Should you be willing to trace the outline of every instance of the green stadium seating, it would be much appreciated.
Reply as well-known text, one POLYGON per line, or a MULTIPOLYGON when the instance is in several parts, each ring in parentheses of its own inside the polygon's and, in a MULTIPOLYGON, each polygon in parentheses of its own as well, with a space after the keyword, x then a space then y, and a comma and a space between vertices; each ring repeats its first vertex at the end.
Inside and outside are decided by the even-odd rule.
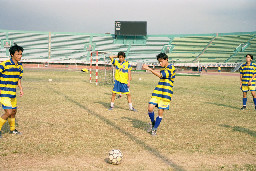
MULTIPOLYGON (((25 62, 51 62, 66 63, 70 62, 81 63, 89 63, 91 54, 87 47, 88 45, 92 45, 94 51, 104 51, 110 54, 117 54, 117 52, 122 51, 126 52, 127 58, 130 61, 135 63, 138 62, 157 63, 156 59, 156 55, 161 52, 167 52, 170 61, 178 63, 195 63, 199 61, 201 63, 239 63, 243 61, 246 54, 250 53, 255 55, 256 51, 256 32, 236 33, 232 33, 181 35, 147 35, 143 41, 140 37, 137 41, 130 39, 116 40, 115 35, 109 34, 92 34, 80 33, 42 32, 22 31, 0 30, 0 59, 9 58, 8 50, 3 47, 3 41, 7 39, 24 47, 23 60, 25 62), (49 34, 50 36, 50 54, 49 51, 49 34), (170 47, 168 51, 166 46, 170 47)), ((99 61, 104 62, 103 55, 99 55, 99 61)))

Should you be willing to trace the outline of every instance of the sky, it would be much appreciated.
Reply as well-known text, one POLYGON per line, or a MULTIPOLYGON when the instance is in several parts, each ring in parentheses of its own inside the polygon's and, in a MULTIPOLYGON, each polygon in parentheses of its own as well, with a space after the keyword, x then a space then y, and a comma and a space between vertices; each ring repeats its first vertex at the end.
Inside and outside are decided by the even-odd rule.
POLYGON ((68 32, 91 33, 109 33, 114 34, 114 29, 115 21, 147 21, 147 33, 151 35, 154 34, 196 34, 219 33, 242 32, 251 32, 256 31, 256 0, 0 0, 0 30, 42 31, 45 32, 68 32))

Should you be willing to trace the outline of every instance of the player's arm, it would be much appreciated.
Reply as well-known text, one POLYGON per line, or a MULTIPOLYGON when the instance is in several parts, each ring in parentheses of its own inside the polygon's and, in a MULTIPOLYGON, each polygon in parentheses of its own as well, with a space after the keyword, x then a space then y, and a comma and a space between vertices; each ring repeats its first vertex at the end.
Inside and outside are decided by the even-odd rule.
POLYGON ((243 75, 241 73, 240 75, 240 87, 242 87, 242 79, 243 75))
POLYGON ((18 86, 20 90, 20 96, 23 96, 24 95, 23 90, 21 83, 21 79, 19 79, 18 84, 18 86))
MULTIPOLYGON (((2 75, 5 69, 5 65, 2 65, 2 62, 0 65, 0 74, 2 75)), ((0 93, 1 95, 1 91, 0 89, 0 93)))
POLYGON ((252 78, 249 80, 248 84, 250 87, 251 83, 255 77, 256 75, 254 74, 252 78))
POLYGON ((161 72, 159 72, 155 70, 154 70, 147 65, 145 64, 143 64, 143 68, 149 71, 150 71, 155 75, 160 78, 162 78, 162 75, 159 73, 161 72))
POLYGON ((112 60, 111 61, 115 58, 117 58, 117 55, 113 55, 111 56, 108 57, 112 60))
POLYGON ((256 68, 254 66, 254 74, 250 80, 249 80, 248 84, 250 87, 251 83, 255 77, 256 75, 256 68))
POLYGON ((131 77, 131 70, 128 70, 128 82, 127 86, 130 87, 130 82, 132 78, 131 77))

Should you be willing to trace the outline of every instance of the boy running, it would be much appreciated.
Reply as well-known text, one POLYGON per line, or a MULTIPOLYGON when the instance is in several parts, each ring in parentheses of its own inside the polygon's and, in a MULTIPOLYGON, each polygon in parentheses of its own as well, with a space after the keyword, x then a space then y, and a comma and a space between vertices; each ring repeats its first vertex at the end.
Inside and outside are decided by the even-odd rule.
POLYGON ((110 56, 110 58, 112 63, 115 67, 115 78, 114 89, 113 87, 111 102, 109 110, 113 110, 115 98, 117 93, 120 94, 120 93, 128 95, 127 96, 128 103, 129 105, 129 109, 132 111, 136 111, 133 107, 132 105, 131 94, 129 90, 131 78, 131 72, 132 68, 128 61, 125 60, 125 53, 123 52, 119 52, 117 56, 110 56), (113 59, 115 58, 119 58, 119 60, 113 59))
POLYGON ((256 109, 256 97, 255 92, 256 88, 255 85, 256 67, 255 63, 252 63, 253 57, 251 54, 247 54, 246 57, 246 63, 243 64, 240 68, 240 87, 243 93, 243 106, 241 109, 241 110, 245 110, 246 108, 247 96, 247 92, 250 90, 253 97, 254 104, 255 106, 255 111, 256 109))
POLYGON ((149 133, 150 131, 152 135, 156 135, 156 132, 159 125, 163 117, 163 113, 165 109, 169 110, 169 106, 173 92, 173 85, 175 77, 175 67, 171 64, 168 63, 168 57, 165 53, 161 53, 157 55, 157 59, 160 64, 162 68, 161 67, 160 73, 148 67, 148 65, 144 64, 143 67, 145 69, 152 72, 155 75, 160 78, 158 84, 154 90, 151 97, 148 108, 148 114, 151 121, 150 127, 148 131, 149 133), (154 116, 154 107, 156 107, 159 109, 158 112, 158 116, 155 121, 154 116))
POLYGON ((9 50, 11 57, 10 59, 5 61, 0 64, 0 101, 4 110, 4 114, 0 117, 0 138, 2 137, 2 133, 1 131, 2 127, 7 120, 8 120, 10 127, 10 134, 20 134, 20 132, 16 129, 15 128, 15 116, 17 112, 17 107, 16 90, 17 84, 20 89, 20 96, 23 96, 23 89, 21 85, 21 80, 23 73, 23 68, 21 63, 19 62, 21 59, 23 51, 23 48, 19 46, 15 43, 13 47, 12 45, 9 50))

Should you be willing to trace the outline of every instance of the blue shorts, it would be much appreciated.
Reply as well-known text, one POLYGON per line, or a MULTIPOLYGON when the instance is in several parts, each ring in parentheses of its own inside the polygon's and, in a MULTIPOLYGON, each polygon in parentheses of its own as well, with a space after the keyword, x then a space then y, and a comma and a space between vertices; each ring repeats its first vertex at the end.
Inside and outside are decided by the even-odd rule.
POLYGON ((120 82, 115 80, 114 87, 113 86, 113 91, 111 92, 118 94, 120 93, 125 94, 129 94, 130 92, 128 87, 127 84, 123 83, 120 82))

